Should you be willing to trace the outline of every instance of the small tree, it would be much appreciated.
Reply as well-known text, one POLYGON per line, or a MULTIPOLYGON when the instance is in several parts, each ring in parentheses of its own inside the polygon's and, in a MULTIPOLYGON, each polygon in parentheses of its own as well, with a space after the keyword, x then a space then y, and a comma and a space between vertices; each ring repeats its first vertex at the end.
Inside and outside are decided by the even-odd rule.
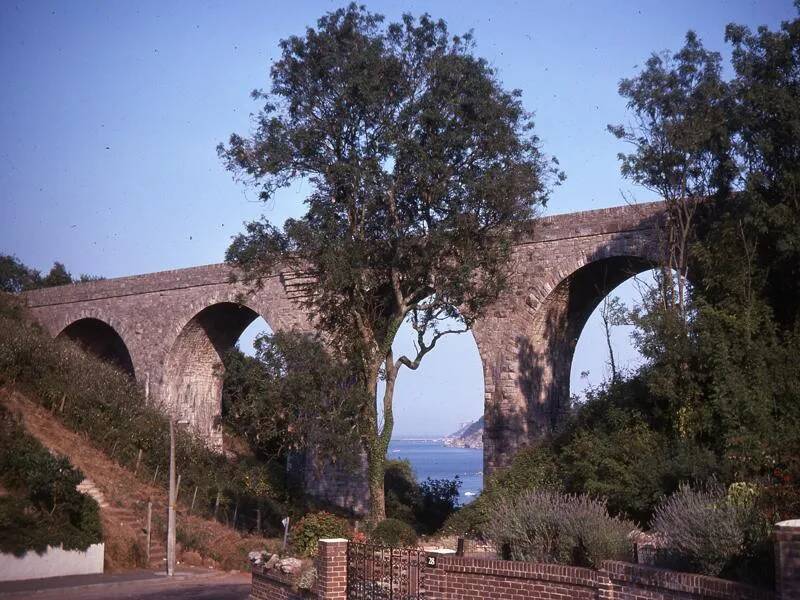
POLYGON ((18 259, 12 255, 0 255, 0 290, 10 293, 17 293, 40 286, 41 276, 39 272, 26 266, 18 259))
POLYGON ((230 171, 259 188, 262 201, 300 177, 311 183, 305 215, 278 228, 264 220, 250 223, 229 248, 227 258, 254 281, 274 272, 279 264, 304 276, 295 282, 298 293, 332 348, 348 359, 363 397, 359 426, 360 444, 368 459, 372 519, 384 519, 383 466, 393 427, 392 399, 398 372, 404 367, 414 370, 444 335, 465 331, 507 285, 507 268, 515 232, 547 199, 549 185, 563 176, 542 154, 530 114, 523 109, 519 91, 505 91, 487 62, 473 55, 472 35, 450 36, 444 21, 405 15, 400 23, 383 25, 383 18, 353 4, 319 18, 317 26, 281 42, 282 56, 271 68, 272 91, 254 91, 253 97, 264 102, 251 137, 234 136, 218 150, 230 171), (391 349, 395 333, 407 317, 417 335, 415 355, 395 357, 391 349), (382 424, 376 404, 378 377, 385 378, 382 424))
POLYGON ((689 250, 693 241, 695 216, 700 202, 715 194, 727 191, 736 167, 730 157, 730 136, 728 114, 728 87, 721 77, 721 58, 719 53, 706 50, 694 32, 689 31, 683 48, 672 57, 668 53, 654 54, 647 60, 645 68, 635 77, 620 81, 619 94, 627 99, 633 118, 631 125, 607 126, 612 134, 634 146, 634 153, 619 153, 622 175, 658 194, 667 204, 667 222, 664 229, 662 283, 662 302, 667 309, 676 308, 682 321, 687 321, 686 284, 689 273, 689 250))

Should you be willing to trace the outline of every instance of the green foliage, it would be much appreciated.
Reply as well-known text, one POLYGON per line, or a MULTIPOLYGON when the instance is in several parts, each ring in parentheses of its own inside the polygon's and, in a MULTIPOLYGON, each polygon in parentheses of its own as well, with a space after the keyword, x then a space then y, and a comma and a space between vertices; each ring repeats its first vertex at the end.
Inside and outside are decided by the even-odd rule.
POLYGON ((461 485, 460 479, 456 475, 455 479, 428 479, 420 484, 420 500, 416 515, 419 531, 425 534, 430 534, 439 530, 450 515, 456 511, 458 504, 459 489, 461 485))
POLYGON ((17 293, 38 287, 41 277, 39 272, 26 266, 14 256, 8 255, 0 255, 0 291, 10 293, 17 293))
MULTIPOLYGON (((20 318, 21 308, 13 297, 3 294, 0 298, 0 356, 0 386, 13 385, 50 410, 71 429, 86 434, 94 444, 123 465, 133 468, 140 450, 143 454, 138 474, 150 482, 158 469, 157 484, 167 485, 169 445, 168 421, 159 408, 147 403, 143 391, 125 373, 85 352, 68 340, 54 339, 24 318, 20 318)), ((221 518, 229 517, 238 502, 239 508, 239 525, 246 528, 253 527, 256 507, 261 507, 267 525, 279 527, 279 516, 286 511, 279 505, 286 497, 283 466, 244 458, 234 464, 224 456, 211 450, 189 433, 178 430, 176 438, 176 460, 184 491, 198 487, 196 511, 212 515, 218 492, 221 497, 221 518)))
POLYGON ((99 280, 101 277, 82 274, 76 281, 61 262, 55 262, 47 275, 42 276, 40 272, 25 265, 14 256, 0 254, 0 292, 15 293, 45 287, 49 287, 73 283, 78 281, 82 282, 99 280))
POLYGON ((277 227, 265 220, 249 223, 228 249, 226 258, 254 282, 272 274, 278 264, 305 272, 302 301, 331 346, 350 362, 355 386, 360 387, 359 436, 368 458, 374 517, 382 517, 383 463, 393 427, 392 398, 397 373, 404 366, 414 370, 443 335, 467 329, 507 285, 507 268, 515 232, 546 201, 551 184, 559 181, 563 174, 542 153, 530 114, 523 109, 519 91, 506 91, 488 62, 473 55, 472 35, 451 36, 444 21, 405 15, 400 23, 383 24, 383 18, 354 3, 325 15, 303 35, 282 40, 280 57, 271 68, 271 90, 254 92, 254 98, 263 102, 255 131, 248 139, 235 134, 217 150, 230 171, 257 187, 264 201, 299 177, 311 183, 306 215, 277 227), (418 335, 416 356, 394 358, 391 347, 398 328, 408 316, 418 335), (375 404, 378 373, 386 379, 382 425, 375 404), (453 330, 446 325, 447 320, 460 322, 453 330))
POLYGON ((386 513, 387 518, 400 520, 416 527, 416 513, 420 500, 420 488, 410 463, 408 460, 387 460, 385 464, 384 484, 386 513))
POLYGON ((751 484, 741 483, 733 484, 727 489, 714 480, 698 489, 693 489, 684 484, 673 494, 661 502, 657 508, 651 526, 652 531, 664 539, 668 550, 667 559, 708 575, 734 577, 768 584, 772 571, 769 562, 771 524, 766 521, 757 506, 759 490, 751 484))
POLYGON ((413 528, 407 523, 397 519, 387 518, 376 525, 370 534, 369 538, 371 542, 382 545, 393 547, 415 547, 417 543, 417 535, 413 528))
POLYGON ((483 536, 485 528, 491 515, 493 506, 500 501, 516 497, 527 491, 539 489, 543 490, 560 491, 563 486, 558 462, 552 446, 544 442, 520 450, 515 456, 510 466, 495 473, 486 481, 482 493, 471 503, 459 508, 446 519, 441 529, 442 533, 458 535, 483 536))
POLYGON ((358 406, 356 389, 346 384, 352 372, 345 364, 334 359, 317 338, 306 334, 291 332, 280 332, 275 334, 259 336, 255 342, 255 357, 247 357, 236 348, 224 356, 226 372, 222 396, 223 421, 246 439, 259 456, 267 457, 293 450, 301 450, 313 444, 319 453, 349 456, 342 450, 353 447, 358 406))
POLYGON ((644 524, 650 519, 654 507, 663 494, 673 492, 681 481, 707 477, 718 468, 716 457, 712 451, 682 436, 672 434, 672 426, 659 405, 661 399, 642 383, 651 372, 645 367, 636 376, 589 391, 586 399, 555 441, 560 474, 565 491, 584 493, 607 499, 608 507, 612 514, 623 514, 644 524))
POLYGON ((421 534, 430 534, 439 530, 447 519, 457 510, 460 482, 459 478, 451 479, 429 479, 419 484, 408 460, 387 460, 385 464, 384 481, 386 512, 390 520, 401 520, 421 534))
POLYGON ((0 482, 8 494, 0 498, 0 551, 22 555, 29 550, 44 552, 48 546, 61 546, 67 550, 86 550, 90 545, 101 541, 102 535, 98 506, 94 500, 78 492, 75 487, 84 477, 64 458, 55 457, 34 438, 27 433, 22 425, 4 406, 0 405, 0 482))
POLYGON ((349 538, 351 534, 351 527, 347 520, 337 515, 322 511, 305 515, 294 527, 291 532, 291 545, 294 552, 301 556, 315 556, 317 552, 318 540, 322 538, 349 538))
POLYGON ((73 283, 72 275, 67 271, 65 266, 61 263, 56 261, 47 275, 42 278, 40 283, 40 287, 53 287, 73 283))
POLYGON ((631 560, 633 553, 631 534, 636 529, 633 523, 609 515, 604 503, 583 495, 569 495, 557 492, 532 489, 513 498, 502 499, 492 506, 489 520, 485 527, 486 537, 502 550, 505 559, 568 564, 598 568, 602 560, 631 560))

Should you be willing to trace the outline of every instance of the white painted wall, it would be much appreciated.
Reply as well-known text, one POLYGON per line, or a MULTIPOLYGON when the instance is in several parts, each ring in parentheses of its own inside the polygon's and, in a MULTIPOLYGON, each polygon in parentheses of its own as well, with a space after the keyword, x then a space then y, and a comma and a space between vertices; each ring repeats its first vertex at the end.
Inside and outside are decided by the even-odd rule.
POLYGON ((69 551, 64 550, 60 547, 48 547, 47 551, 41 555, 29 550, 25 555, 18 557, 11 554, 0 554, 0 581, 22 580, 71 575, 103 573, 104 560, 104 543, 91 545, 86 551, 73 550, 69 551))

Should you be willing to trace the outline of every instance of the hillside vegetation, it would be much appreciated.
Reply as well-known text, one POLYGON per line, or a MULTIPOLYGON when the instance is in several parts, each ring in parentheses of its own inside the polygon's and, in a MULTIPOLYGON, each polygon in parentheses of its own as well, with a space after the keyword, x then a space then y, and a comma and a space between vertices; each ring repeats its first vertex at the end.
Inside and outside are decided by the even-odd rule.
MULTIPOLYGON (((126 375, 81 350, 71 342, 52 338, 27 318, 24 307, 12 295, 0 294, 0 396, 5 404, 11 403, 18 413, 27 415, 27 424, 38 422, 37 436, 45 436, 51 449, 69 458, 109 496, 116 505, 130 508, 142 515, 148 496, 154 500, 154 536, 167 520, 158 510, 165 506, 168 462, 168 421, 156 407, 147 403, 143 393, 126 375)), ((233 553, 239 558, 213 550, 225 538, 243 539, 239 533, 203 517, 215 518, 246 532, 255 528, 257 509, 261 511, 262 529, 266 534, 276 531, 285 512, 282 502, 286 497, 283 468, 278 464, 264 463, 248 457, 231 460, 210 450, 186 433, 178 432, 176 458, 181 481, 180 499, 186 512, 193 503, 192 516, 184 519, 178 533, 183 545, 227 566, 246 567, 244 559, 248 547, 263 547, 265 541, 258 539, 245 543, 233 553)), ((137 531, 129 531, 119 549, 107 548, 120 566, 142 565, 143 553, 137 546, 137 531)))
POLYGON ((86 550, 90 545, 101 541, 101 527, 97 504, 93 499, 78 492, 75 487, 83 478, 83 474, 72 466, 66 458, 52 455, 36 438, 27 433, 19 419, 4 406, 0 404, 0 552, 22 555, 29 550, 43 552, 50 546, 62 546, 67 550, 86 550))

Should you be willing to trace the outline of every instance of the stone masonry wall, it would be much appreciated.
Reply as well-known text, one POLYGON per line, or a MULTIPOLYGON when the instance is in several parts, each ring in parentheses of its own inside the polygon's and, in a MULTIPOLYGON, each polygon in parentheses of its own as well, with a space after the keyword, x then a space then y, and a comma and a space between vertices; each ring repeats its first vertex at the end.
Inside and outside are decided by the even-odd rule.
MULTIPOLYGON (((511 286, 477 323, 473 331, 483 364, 485 396, 484 471, 488 473, 509 463, 518 449, 536 439, 559 421, 569 397, 569 372, 575 344, 586 319, 607 292, 628 277, 659 263, 659 224, 663 218, 663 204, 653 203, 539 218, 513 251, 511 286)), ((285 271, 265 280, 261 289, 252 290, 231 281, 231 267, 219 264, 30 291, 24 295, 33 314, 54 337, 81 319, 94 319, 110 326, 119 335, 130 356, 135 378, 165 410, 192 423, 193 429, 213 446, 221 444, 218 422, 221 385, 220 354, 237 339, 243 329, 260 314, 274 331, 293 329, 310 331, 311 323, 292 295, 293 274, 285 271)), ((308 480, 309 491, 338 502, 344 490, 364 490, 352 479, 334 483, 314 476, 308 480)))

